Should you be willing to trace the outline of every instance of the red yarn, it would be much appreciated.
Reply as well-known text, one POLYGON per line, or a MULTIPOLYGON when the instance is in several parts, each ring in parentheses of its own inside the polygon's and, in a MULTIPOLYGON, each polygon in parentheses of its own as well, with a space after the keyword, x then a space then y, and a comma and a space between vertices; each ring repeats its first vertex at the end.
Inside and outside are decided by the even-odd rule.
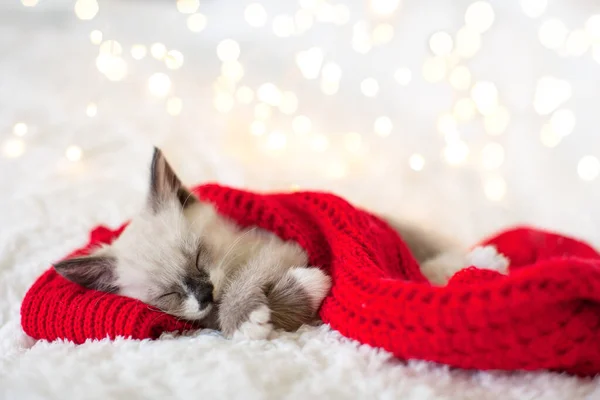
MULTIPOLYGON (((509 276, 470 267, 460 272, 444 287, 436 287, 429 284, 403 242, 385 222, 331 194, 306 192, 286 194, 256 194, 215 185, 206 185, 194 189, 201 198, 215 204, 219 211, 244 226, 255 225, 273 232, 287 240, 295 240, 308 252, 311 264, 321 266, 332 276, 333 286, 320 311, 322 319, 345 336, 389 351, 399 358, 428 360, 463 368, 517 370, 552 369, 583 375, 600 373, 600 256, 588 245, 567 237, 526 227, 509 230, 483 243, 496 245, 511 261, 509 276)), ((156 338, 164 331, 185 330, 191 327, 136 300, 85 289, 64 279, 51 269, 39 278, 26 295, 21 309, 23 330, 33 338, 52 340, 59 338, 81 343, 87 339, 122 336, 136 338, 156 338)), ((113 240, 121 232, 98 228, 92 232, 89 246, 71 255, 85 253, 92 246, 113 240)))

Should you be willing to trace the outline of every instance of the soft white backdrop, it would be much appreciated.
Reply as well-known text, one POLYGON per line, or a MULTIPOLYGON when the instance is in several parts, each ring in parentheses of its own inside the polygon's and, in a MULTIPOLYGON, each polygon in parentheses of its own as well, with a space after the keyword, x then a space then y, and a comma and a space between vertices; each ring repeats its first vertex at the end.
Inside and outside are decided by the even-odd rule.
POLYGON ((8 0, 0 3, 0 350, 0 374, 12 378, 13 397, 35 389, 40 398, 76 395, 88 384, 98 389, 87 395, 132 397, 140 385, 156 397, 178 387, 182 399, 187 388, 201 394, 216 394, 226 381, 231 390, 250 390, 258 397, 300 396, 298 385, 316 394, 345 397, 481 398, 489 388, 491 398, 585 398, 598 384, 551 374, 468 374, 420 363, 387 363, 387 356, 356 347, 326 330, 282 337, 272 344, 232 345, 211 336, 156 343, 97 343, 76 348, 60 344, 31 346, 19 333, 18 305, 27 288, 49 264, 86 240, 86 232, 98 222, 114 226, 129 218, 144 199, 151 144, 160 145, 187 184, 211 181, 263 190, 324 189, 334 191, 363 206, 433 224, 468 243, 512 223, 530 223, 576 235, 598 245, 599 141, 596 118, 600 99, 600 21, 600 5, 592 1, 525 0, 508 2, 356 0, 342 2, 258 0, 259 6, 250 1, 176 1, 56 0, 8 0), (200 378, 187 372, 159 375, 144 369, 151 365, 162 371, 161 359, 180 372, 194 366, 200 378), (64 381, 59 365, 78 378, 64 381))

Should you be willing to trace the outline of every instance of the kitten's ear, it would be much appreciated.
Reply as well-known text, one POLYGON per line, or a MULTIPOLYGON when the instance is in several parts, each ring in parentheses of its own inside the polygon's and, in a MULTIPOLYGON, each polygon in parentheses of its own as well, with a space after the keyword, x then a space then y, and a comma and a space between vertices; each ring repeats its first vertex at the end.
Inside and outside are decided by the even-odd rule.
POLYGON ((98 255, 91 255, 64 260, 54 265, 55 270, 65 278, 82 286, 100 291, 113 292, 117 291, 115 270, 116 264, 116 259, 110 256, 98 255))
POLYGON ((151 173, 149 199, 151 205, 155 211, 163 203, 176 197, 184 208, 197 200, 194 195, 184 188, 181 182, 167 161, 161 150, 155 147, 151 165, 151 173))

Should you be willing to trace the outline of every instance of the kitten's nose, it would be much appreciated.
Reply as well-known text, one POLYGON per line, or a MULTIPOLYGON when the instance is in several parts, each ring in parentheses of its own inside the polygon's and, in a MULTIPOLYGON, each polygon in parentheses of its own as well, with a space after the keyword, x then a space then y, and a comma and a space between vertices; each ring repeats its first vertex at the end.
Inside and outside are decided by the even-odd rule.
POLYGON ((209 304, 213 302, 213 291, 214 287, 211 283, 207 283, 200 286, 195 292, 195 296, 198 302, 201 309, 206 308, 209 304))

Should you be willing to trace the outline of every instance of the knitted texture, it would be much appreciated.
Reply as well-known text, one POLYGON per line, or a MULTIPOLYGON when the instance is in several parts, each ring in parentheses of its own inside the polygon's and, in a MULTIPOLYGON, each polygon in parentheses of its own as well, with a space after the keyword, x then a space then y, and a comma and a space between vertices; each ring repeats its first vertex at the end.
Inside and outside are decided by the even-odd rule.
MULTIPOLYGON (((69 281, 59 275, 52 267, 40 277, 29 290, 24 299, 21 308, 21 321, 24 331, 33 338, 49 340, 64 339, 80 344, 89 339, 115 338, 119 336, 130 337, 135 339, 158 338, 163 332, 189 330, 195 328, 190 323, 180 321, 140 301, 125 297, 87 289, 69 281)), ((100 226, 91 232, 89 243, 83 248, 75 251, 66 258, 87 254, 92 249, 101 244, 108 244, 122 232, 124 226, 114 231, 100 226)))
MULTIPOLYGON (((581 375, 590 375, 600 372, 600 256, 589 246, 576 240, 552 233, 525 227, 508 230, 481 243, 494 245, 512 261, 508 276, 471 267, 458 272, 445 287, 435 287, 428 283, 408 249, 393 229, 383 221, 331 194, 307 192, 280 194, 259 194, 213 185, 206 185, 195 188, 196 194, 242 226, 256 226, 273 232, 283 239, 296 241, 308 252, 311 265, 320 266, 332 276, 333 285, 320 310, 321 319, 346 337, 387 350, 402 359, 421 359, 471 369, 535 370, 542 369, 558 370, 581 375)), ((50 268, 29 290, 22 304, 22 325, 26 333, 37 339, 65 339, 80 343, 88 339, 122 336, 137 338, 156 338, 162 331, 183 330, 192 328, 136 300, 85 289, 64 279, 50 268)), ((89 246, 73 254, 83 254, 95 245, 112 241, 121 232, 99 228, 93 231, 89 246)))

